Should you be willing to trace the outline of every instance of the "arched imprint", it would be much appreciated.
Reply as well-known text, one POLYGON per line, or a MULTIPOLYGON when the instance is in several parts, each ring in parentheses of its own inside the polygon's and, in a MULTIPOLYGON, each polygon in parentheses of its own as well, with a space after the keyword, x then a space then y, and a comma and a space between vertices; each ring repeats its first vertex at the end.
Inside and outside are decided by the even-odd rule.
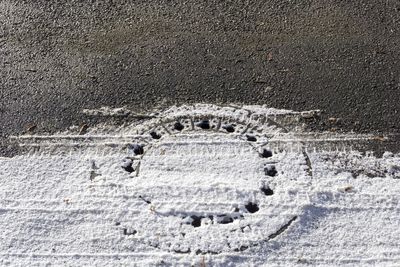
POLYGON ((294 197, 278 187, 280 175, 277 165, 282 156, 275 158, 275 152, 268 145, 268 139, 280 128, 275 125, 247 124, 242 120, 227 119, 223 117, 194 117, 181 115, 177 118, 165 119, 147 124, 139 130, 140 137, 133 141, 130 151, 131 166, 135 166, 133 180, 136 189, 134 193, 143 201, 143 212, 128 227, 138 230, 136 235, 146 237, 145 241, 149 246, 176 253, 215 254, 228 251, 239 252, 277 237, 287 229, 297 218, 301 212, 301 207, 297 205, 294 197), (290 206, 289 212, 282 207, 290 206), (138 146, 143 150, 138 153, 138 146))
MULTIPOLYGON (((233 262, 248 265, 272 264, 291 265, 300 263, 305 251, 308 255, 305 259, 321 258, 310 263, 333 264, 337 258, 330 258, 332 247, 343 244, 342 238, 332 244, 341 233, 351 247, 364 246, 359 241, 373 239, 378 226, 380 232, 389 234, 380 241, 386 242, 388 251, 392 251, 395 234, 389 222, 398 219, 399 156, 388 153, 381 158, 352 151, 349 144, 358 147, 367 143, 383 141, 370 134, 365 135, 307 132, 300 121, 292 123, 302 114, 250 106, 251 113, 242 108, 234 109, 228 117, 229 109, 206 105, 202 107, 189 107, 186 113, 179 107, 173 107, 154 116, 117 127, 113 123, 89 128, 84 134, 72 129, 68 133, 49 136, 22 136, 15 139, 29 154, 2 160, 5 191, 9 199, 4 199, 2 213, 9 228, 3 242, 11 256, 24 250, 30 259, 39 259, 49 251, 57 251, 52 257, 62 258, 71 251, 72 258, 80 260, 88 255, 80 252, 82 247, 90 248, 96 262, 110 262, 126 256, 124 263, 143 261, 148 265, 189 265, 199 259, 209 259, 222 266, 233 262), (283 115, 274 123, 253 116, 257 111, 268 114, 284 114, 289 121, 285 123, 283 115), (359 234, 351 231, 354 225, 361 229, 371 229, 359 234), (299 199, 301 193, 311 193, 306 200, 299 199), (19 246, 15 247, 15 240, 25 240, 19 246), (214 257, 196 255, 221 253, 214 257), (321 240, 327 240, 327 247, 321 247, 321 240), (305 249, 298 249, 300 244, 306 244, 305 249), (248 136, 255 136, 255 141, 248 140, 248 136)), ((372 259, 361 248, 360 253, 351 258, 372 259)))

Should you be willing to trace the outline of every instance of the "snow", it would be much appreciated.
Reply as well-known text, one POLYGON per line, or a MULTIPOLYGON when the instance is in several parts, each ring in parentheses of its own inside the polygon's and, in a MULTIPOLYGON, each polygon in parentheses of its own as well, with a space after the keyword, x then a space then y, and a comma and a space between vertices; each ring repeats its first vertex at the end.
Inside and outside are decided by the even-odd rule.
MULTIPOLYGON (((2 230, 0 246, 0 265, 60 265, 81 266, 85 265, 108 266, 122 265, 153 266, 260 266, 303 265, 332 266, 375 265, 396 266, 400 261, 399 197, 400 193, 400 155, 387 152, 381 157, 351 149, 352 144, 374 142, 374 135, 318 133, 306 132, 302 117, 315 116, 319 111, 299 112, 272 109, 264 106, 224 107, 203 104, 191 106, 174 107, 162 112, 156 117, 117 127, 111 123, 89 128, 85 135, 78 135, 75 128, 53 136, 22 136, 13 138, 28 152, 12 158, 0 158, 0 226, 2 230), (198 122, 208 119, 211 129, 205 130, 195 126, 198 122), (144 154, 135 153, 133 144, 143 145, 144 154), (234 125, 235 131, 229 134, 223 126, 229 124, 234 125), (178 119, 184 127, 180 131, 173 128, 178 119), (266 157, 259 156, 264 149, 273 155, 266 157), (156 132, 162 138, 152 139, 150 132, 156 132), (256 141, 248 141, 247 135, 255 137, 256 141), (269 194, 261 189, 270 189, 269 194)), ((116 110, 103 108, 103 113, 116 110)))

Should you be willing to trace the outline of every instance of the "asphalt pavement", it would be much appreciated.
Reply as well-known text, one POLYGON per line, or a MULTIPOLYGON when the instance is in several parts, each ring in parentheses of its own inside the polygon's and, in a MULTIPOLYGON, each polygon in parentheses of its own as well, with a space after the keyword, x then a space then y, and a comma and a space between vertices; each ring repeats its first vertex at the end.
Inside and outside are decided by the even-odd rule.
POLYGON ((322 109, 323 117, 315 126, 315 130, 326 130, 387 133, 398 133, 400 128, 400 2, 393 0, 366 0, 350 1, 330 0, 276 1, 201 1, 197 0, 169 1, 156 0, 144 1, 93 0, 89 1, 32 1, 0 0, 0 126, 2 154, 10 152, 5 141, 9 135, 20 134, 35 125, 38 131, 54 132, 74 124, 96 123, 81 113, 83 108, 116 107, 125 106, 142 112, 169 105, 201 102, 221 104, 234 103, 243 104, 265 104, 272 107, 297 110, 322 109), (339 118, 340 123, 332 126, 328 118, 339 118))

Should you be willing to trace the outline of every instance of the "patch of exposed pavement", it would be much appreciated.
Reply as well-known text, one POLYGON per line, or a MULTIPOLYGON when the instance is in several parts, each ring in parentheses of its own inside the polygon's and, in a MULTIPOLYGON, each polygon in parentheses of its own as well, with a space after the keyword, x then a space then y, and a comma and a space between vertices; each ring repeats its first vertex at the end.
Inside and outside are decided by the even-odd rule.
POLYGON ((370 1, 343 2, 338 0, 320 1, 235 1, 231 2, 173 1, 95 1, 88 2, 16 1, 4 0, 0 4, 0 104, 1 155, 10 155, 14 150, 8 146, 6 136, 23 133, 34 124, 39 132, 54 132, 72 125, 95 124, 100 119, 82 114, 83 108, 116 107, 125 106, 140 111, 177 104, 202 102, 224 104, 230 103, 265 104, 272 107, 299 110, 321 109, 325 111, 313 130, 325 130, 388 133, 399 132, 400 67, 399 54, 400 4, 396 1, 370 1), (342 119, 337 125, 331 126, 330 117, 342 119))

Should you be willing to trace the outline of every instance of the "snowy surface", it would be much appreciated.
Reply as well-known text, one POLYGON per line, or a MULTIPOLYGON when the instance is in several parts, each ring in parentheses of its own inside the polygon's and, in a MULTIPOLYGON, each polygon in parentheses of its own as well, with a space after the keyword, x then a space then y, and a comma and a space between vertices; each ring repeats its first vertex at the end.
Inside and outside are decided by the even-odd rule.
MULTIPOLYGON (((327 133, 318 134, 305 132, 303 119, 316 115, 319 111, 301 112, 278 110, 260 106, 230 107, 223 108, 210 105, 197 105, 170 109, 144 121, 121 126, 103 125, 91 129, 84 135, 77 135, 73 130, 54 136, 23 136, 15 138, 28 152, 13 158, 0 158, 0 226, 2 230, 0 246, 0 265, 127 266, 280 266, 297 265, 346 266, 361 265, 398 266, 400 262, 400 205, 400 155, 389 152, 378 158, 371 153, 362 153, 351 148, 354 143, 374 141, 374 135, 335 134, 327 133), (143 154, 137 152, 138 145, 143 147, 143 154)), ((103 108, 100 115, 115 114, 115 110, 103 108)), ((99 115, 94 110, 85 113, 99 115)), ((131 113, 123 108, 123 113, 131 113)))

